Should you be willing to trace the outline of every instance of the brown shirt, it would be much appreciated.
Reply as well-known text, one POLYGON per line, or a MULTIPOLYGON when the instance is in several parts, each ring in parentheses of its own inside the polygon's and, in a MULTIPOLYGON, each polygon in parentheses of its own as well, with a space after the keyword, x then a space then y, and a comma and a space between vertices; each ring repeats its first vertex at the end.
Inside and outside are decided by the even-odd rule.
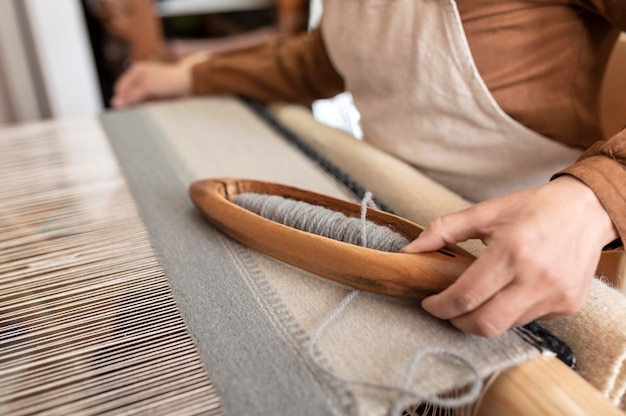
MULTIPOLYGON (((602 79, 610 53, 620 31, 626 29, 626 2, 619 0, 576 1, 568 0, 544 1, 458 0, 457 4, 475 63, 487 87, 504 111, 519 122, 548 137, 568 145, 588 149, 578 162, 561 173, 575 176, 593 189, 609 213, 622 239, 626 241, 626 154, 626 130, 603 142, 599 119, 599 96, 602 79)), ((344 82, 328 57, 321 34, 318 30, 308 34, 277 40, 270 43, 213 57, 193 68, 195 94, 227 93, 248 96, 264 102, 281 100, 307 104, 317 99, 331 97, 344 90, 344 82)))

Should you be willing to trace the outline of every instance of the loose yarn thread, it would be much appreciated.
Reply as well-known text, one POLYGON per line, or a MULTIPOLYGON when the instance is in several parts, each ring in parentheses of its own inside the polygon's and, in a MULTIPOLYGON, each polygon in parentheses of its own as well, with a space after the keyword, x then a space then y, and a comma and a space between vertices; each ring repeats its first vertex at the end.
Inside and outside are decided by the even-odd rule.
MULTIPOLYGON (((483 380, 477 368, 465 358, 440 348, 428 347, 421 348, 413 357, 409 364, 402 386, 396 386, 349 379, 340 376, 327 369, 315 359, 314 350, 319 337, 326 327, 332 323, 361 292, 360 290, 351 290, 333 311, 321 321, 313 331, 306 352, 314 364, 326 375, 343 383, 397 393, 390 415, 401 415, 403 410, 402 402, 406 398, 411 398, 417 401, 444 408, 457 408, 470 405, 478 399, 483 388, 483 380), (470 383, 465 393, 455 397, 424 396, 409 389, 418 363, 426 357, 432 355, 446 358, 466 366, 475 380, 470 383)), ((237 204, 268 219, 302 230, 360 246, 398 253, 409 241, 404 237, 387 228, 368 221, 366 217, 368 206, 374 207, 372 193, 368 191, 362 199, 360 218, 347 217, 342 213, 318 206, 273 195, 246 193, 236 195, 232 200, 237 204)))

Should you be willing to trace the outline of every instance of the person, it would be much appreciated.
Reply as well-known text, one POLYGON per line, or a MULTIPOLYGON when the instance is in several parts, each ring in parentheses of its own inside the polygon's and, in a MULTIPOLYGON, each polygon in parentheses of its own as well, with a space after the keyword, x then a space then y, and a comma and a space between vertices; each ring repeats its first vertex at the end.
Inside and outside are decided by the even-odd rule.
POLYGON ((626 30, 626 3, 615 0, 500 1, 488 0, 325 0, 321 26, 310 33, 214 57, 189 65, 137 64, 118 80, 112 105, 119 109, 148 100, 207 94, 238 94, 264 102, 279 100, 306 104, 348 90, 361 114, 361 126, 366 141, 405 160, 434 179, 476 203, 471 208, 434 219, 405 252, 424 252, 473 238, 483 239, 487 249, 459 279, 446 290, 422 300, 423 309, 468 333, 494 338, 509 328, 538 319, 549 319, 577 313, 583 306, 603 246, 626 235, 626 129, 604 140, 599 123, 598 101, 603 72, 620 31, 626 30))

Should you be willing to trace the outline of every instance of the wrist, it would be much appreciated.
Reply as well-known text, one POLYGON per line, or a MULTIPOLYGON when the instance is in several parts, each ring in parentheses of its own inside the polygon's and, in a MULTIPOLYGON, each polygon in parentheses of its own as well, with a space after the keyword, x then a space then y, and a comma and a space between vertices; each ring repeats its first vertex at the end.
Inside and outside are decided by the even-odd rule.
POLYGON ((207 52, 200 52, 198 53, 192 54, 182 59, 178 62, 180 66, 184 67, 190 71, 195 65, 206 61, 210 58, 210 54, 207 52))
POLYGON ((611 219, 608 213, 592 189, 588 187, 585 183, 570 175, 563 175, 551 181, 550 184, 563 190, 566 196, 566 201, 570 201, 577 206, 581 216, 580 220, 588 223, 594 235, 598 238, 600 243, 603 246, 608 244, 619 238, 618 232, 611 219), (567 198, 568 194, 571 198, 567 198))
POLYGON ((210 57, 209 52, 200 52, 188 56, 182 59, 176 64, 179 75, 182 96, 187 96, 194 95, 195 91, 194 68, 199 65, 207 63, 210 57))

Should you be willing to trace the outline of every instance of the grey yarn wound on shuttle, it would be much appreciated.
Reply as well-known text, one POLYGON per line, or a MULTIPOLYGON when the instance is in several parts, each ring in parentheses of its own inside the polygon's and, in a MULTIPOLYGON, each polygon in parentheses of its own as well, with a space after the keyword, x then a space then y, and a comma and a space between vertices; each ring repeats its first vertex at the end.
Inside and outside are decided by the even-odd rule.
POLYGON ((367 240, 363 246, 362 225, 360 217, 349 217, 342 213, 317 205, 273 195, 253 193, 241 193, 232 198, 234 203, 267 219, 304 231, 352 244, 382 251, 393 252, 399 252, 409 243, 408 239, 388 227, 379 225, 367 220, 367 240))

